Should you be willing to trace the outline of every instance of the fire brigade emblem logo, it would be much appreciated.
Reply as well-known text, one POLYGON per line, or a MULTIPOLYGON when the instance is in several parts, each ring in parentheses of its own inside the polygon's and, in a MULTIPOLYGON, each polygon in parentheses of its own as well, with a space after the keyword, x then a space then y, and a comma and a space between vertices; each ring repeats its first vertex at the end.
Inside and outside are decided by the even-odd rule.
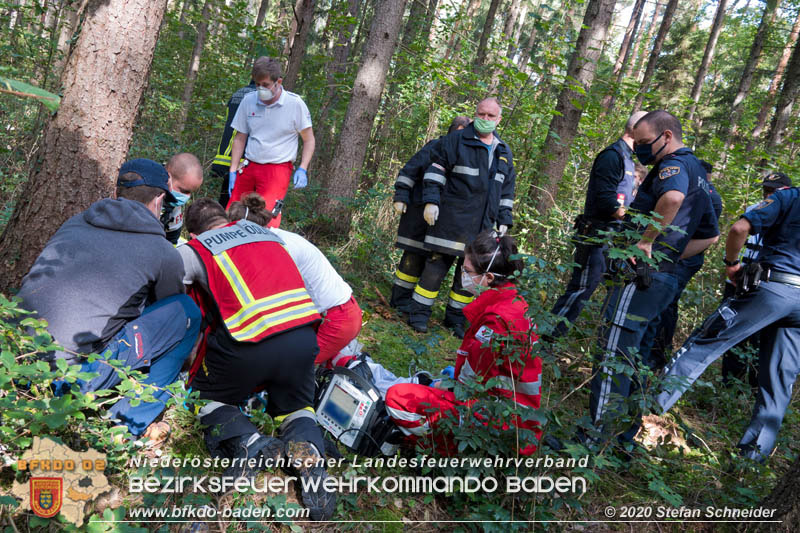
POLYGON ((62 505, 63 482, 62 478, 37 478, 35 477, 30 479, 30 499, 32 511, 38 516, 44 518, 50 518, 59 513, 62 505))

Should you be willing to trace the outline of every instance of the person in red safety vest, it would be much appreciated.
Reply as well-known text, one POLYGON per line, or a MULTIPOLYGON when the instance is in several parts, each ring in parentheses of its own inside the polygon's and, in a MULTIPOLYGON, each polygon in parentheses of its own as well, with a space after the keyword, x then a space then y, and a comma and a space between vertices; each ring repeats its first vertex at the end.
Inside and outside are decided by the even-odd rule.
MULTIPOLYGON (((327 476, 321 461, 326 446, 313 411, 315 387, 314 361, 318 351, 315 329, 321 318, 304 284, 299 271, 280 238, 266 228, 245 220, 229 223, 223 206, 209 198, 201 198, 187 208, 185 223, 192 240, 177 248, 183 260, 185 269, 184 284, 190 286, 189 294, 199 303, 207 324, 205 343, 192 366, 188 385, 208 402, 199 409, 200 422, 205 428, 206 445, 213 456, 234 459, 276 459, 286 455, 291 473, 304 478, 323 478, 327 476), (240 408, 255 390, 265 389, 268 394, 267 412, 278 426, 276 438, 263 435, 240 408)), ((313 484, 301 483, 301 498, 315 520, 327 520, 335 509, 335 494, 313 484)), ((250 465, 250 471, 241 468, 223 475, 255 475, 250 465)))
MULTIPOLYGON (((323 320, 317 331, 317 340, 319 351, 315 363, 330 368, 334 366, 345 366, 356 357, 339 352, 358 336, 362 325, 362 312, 353 295, 352 289, 338 273, 320 250, 310 242, 298 234, 277 228, 270 228, 271 232, 279 237, 285 244, 286 250, 297 265, 307 290, 323 320)), ((234 221, 244 219, 264 227, 268 226, 273 217, 273 213, 267 210, 264 198, 255 191, 242 197, 240 201, 232 202, 228 209, 229 220, 234 221)))
MULTIPOLYGON (((514 272, 523 270, 522 260, 509 258, 518 252, 514 240, 509 236, 496 237, 493 232, 486 231, 479 234, 474 241, 466 246, 462 285, 479 295, 463 311, 470 324, 457 354, 454 378, 463 383, 474 381, 485 383, 492 378, 497 378, 499 384, 490 390, 491 394, 508 398, 516 404, 516 413, 511 420, 503 420, 500 424, 505 431, 516 427, 534 432, 535 440, 520 440, 520 454, 530 455, 536 450, 541 433, 538 423, 526 417, 526 410, 539 408, 542 366, 541 359, 533 354, 532 346, 538 339, 526 314, 528 307, 509 278, 514 272)), ((437 426, 442 417, 458 417, 457 405, 474 405, 475 399, 464 402, 457 400, 453 392, 442 388, 443 382, 437 381, 431 386, 412 384, 398 384, 389 388, 386 395, 386 410, 404 434, 409 444, 415 444, 433 429, 433 442, 437 449, 449 454, 455 451, 451 437, 437 433, 437 426)), ((483 420, 481 414, 476 414, 476 419, 483 420)))

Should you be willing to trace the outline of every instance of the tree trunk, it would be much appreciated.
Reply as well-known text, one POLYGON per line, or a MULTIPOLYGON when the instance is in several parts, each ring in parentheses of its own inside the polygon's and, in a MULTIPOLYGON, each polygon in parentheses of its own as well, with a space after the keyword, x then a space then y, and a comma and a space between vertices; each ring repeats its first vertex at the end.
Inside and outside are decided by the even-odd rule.
POLYGON ((521 69, 526 68, 531 57, 535 45, 538 32, 538 25, 541 21, 543 17, 544 4, 542 0, 540 0, 536 10, 527 43, 522 53, 518 64, 521 69))
POLYGON ((642 76, 646 62, 642 56, 646 55, 650 42, 652 41, 655 29, 662 12, 662 3, 656 3, 654 7, 650 21, 643 37, 639 39, 635 42, 633 54, 633 59, 629 64, 625 72, 625 78, 631 78, 633 74, 633 81, 638 81, 642 76), (644 47, 641 46, 644 42, 644 47), (634 72, 634 65, 635 67, 635 75, 634 72))
POLYGON ((261 0, 255 21, 254 26, 259 28, 263 23, 265 19, 269 6, 269 0, 261 0))
POLYGON ((630 20, 625 32, 614 67, 613 72, 616 78, 614 87, 612 92, 604 97, 602 104, 605 114, 611 113, 615 106, 616 99, 625 69, 630 59, 634 41, 642 16, 644 4, 644 0, 635 0, 630 20))
POLYGON ((193 9, 196 0, 184 0, 179 18, 179 24, 178 39, 181 41, 185 39, 185 31, 187 24, 186 20, 188 15, 189 11, 193 9))
POLYGON ((479 68, 485 63, 487 52, 488 42, 491 36, 495 19, 495 17, 500 0, 491 0, 487 13, 480 39, 474 63, 474 71, 478 72, 479 68))
POLYGON ((763 523, 756 525, 754 531, 774 533, 789 533, 796 530, 797 525, 800 521, 800 459, 798 459, 778 482, 771 494, 764 499, 760 507, 766 509, 775 509, 776 513, 769 519, 780 521, 780 523, 763 523))
MULTIPOLYGON (((621 73, 627 64, 631 51, 633 41, 639 26, 644 5, 644 0, 635 0, 631 16, 624 35, 613 70, 613 74, 617 76, 621 73)), ((618 77, 617 82, 621 81, 618 77)))
POLYGON ((78 23, 86 7, 87 2, 73 0, 69 6, 64 6, 66 11, 62 16, 62 22, 57 47, 58 53, 51 69, 54 79, 60 79, 62 72, 71 52, 74 42, 75 33, 78 27, 78 23))
POLYGON ((47 11, 45 26, 45 32, 48 44, 47 49, 47 53, 36 62, 33 78, 39 80, 38 86, 46 89, 48 84, 50 74, 53 61, 53 57, 57 51, 58 39, 56 35, 64 5, 62 2, 52 2, 47 11))
POLYGON ((731 145, 738 132, 737 124, 743 111, 743 103, 749 92, 755 71, 761 56, 769 29, 775 18, 778 4, 778 0, 767 0, 762 17, 751 47, 749 56, 740 80, 737 92, 734 98, 727 127, 723 135, 725 142, 722 156, 721 167, 725 168, 731 145))
POLYGON ((756 120, 756 125, 751 133, 751 137, 746 146, 746 151, 751 152, 755 147, 766 126, 768 117, 772 107, 775 97, 780 86, 793 49, 800 35, 800 13, 799 11, 792 29, 770 84, 767 95, 763 102, 756 120))
POLYGON ((423 28, 428 20, 428 4, 426 0, 412 0, 408 17, 403 29, 403 33, 400 46, 403 51, 408 50, 417 40, 422 33, 423 28))
POLYGON ((288 57, 291 51, 298 28, 299 18, 304 0, 296 0, 291 15, 287 12, 283 14, 283 21, 286 17, 290 17, 291 22, 283 50, 282 57, 288 57))
POLYGON ((306 44, 307 39, 313 24, 313 17, 316 4, 316 0, 302 0, 302 4, 301 11, 296 13, 297 21, 297 30, 289 57, 287 69, 283 79, 283 85, 290 91, 294 90, 300 70, 305 52, 306 44))
POLYGON ((793 106, 800 90, 800 45, 796 44, 787 68, 782 88, 777 101, 776 108, 766 142, 766 152, 770 153, 783 142, 786 127, 791 116, 793 106))
POLYGON ((641 83, 641 87, 634 104, 633 109, 635 111, 640 109, 646 93, 647 93, 662 47, 672 23, 673 16, 678 4, 678 0, 669 0, 665 10, 661 24, 648 60, 643 79, 641 83))
POLYGON ((316 206, 319 212, 329 217, 333 229, 340 235, 346 235, 349 231, 351 219, 346 200, 354 198, 358 186, 370 134, 377 113, 389 66, 402 24, 406 0, 382 0, 375 6, 376 14, 373 18, 364 51, 362 63, 355 78, 353 89, 336 149, 330 165, 326 170, 320 173, 324 182, 326 193, 318 198, 316 206))
POLYGON ((695 77, 694 85, 691 94, 692 103, 686 119, 690 125, 693 122, 705 79, 712 59, 714 54, 719 35, 723 25, 725 16, 725 11, 727 4, 727 0, 719 0, 719 2, 708 40, 705 49, 703 58, 699 69, 695 77))
MULTIPOLYGON (((256 29, 261 27, 265 19, 269 6, 269 0, 261 0, 257 14, 254 26, 256 29)), ((252 64, 254 60, 253 54, 256 40, 255 35, 251 40, 247 55, 248 59, 246 66, 249 68, 252 64)))
MULTIPOLYGON (((510 43, 513 38, 514 29, 520 9, 520 0, 511 0, 510 5, 506 8, 508 9, 504 24, 502 36, 502 41, 510 43)), ((498 86, 500 82, 501 69, 495 68, 492 71, 492 75, 488 93, 491 94, 496 94, 500 97, 502 97, 502 88, 498 91, 498 86)))
POLYGON ((456 20, 448 47, 445 53, 445 59, 457 58, 460 52, 461 47, 464 35, 468 36, 472 27, 472 22, 481 3, 481 0, 470 0, 466 5, 466 10, 464 15, 456 20), (461 24, 466 20, 467 24, 461 24))
POLYGON ((529 6, 527 2, 522 4, 515 27, 513 35, 508 45, 506 55, 511 61, 519 51, 519 43, 529 10, 529 6))
POLYGON ((346 73, 351 50, 351 46, 355 24, 355 18, 358 14, 360 0, 346 0, 349 14, 353 19, 346 27, 339 29, 333 52, 333 60, 326 66, 327 78, 327 94, 318 119, 315 123, 315 133, 317 137, 317 155, 312 162, 313 169, 320 168, 327 168, 332 155, 332 146, 337 122, 329 119, 330 110, 335 108, 339 100, 341 92, 339 89, 340 77, 346 73))
POLYGON ((127 153, 137 112, 149 74, 161 20, 168 0, 91 0, 79 40, 64 72, 62 83, 64 90, 59 110, 46 126, 40 150, 34 158, 36 163, 18 199, 10 220, 0 239, 0 263, 5 274, 0 282, 0 290, 5 291, 17 286, 50 237, 65 220, 101 198, 110 196, 115 187, 117 172, 127 153))
POLYGON ((183 133, 191 105, 192 97, 198 74, 201 58, 205 43, 213 0, 205 0, 202 10, 201 17, 197 25, 196 34, 196 38, 186 76, 182 100, 183 104, 181 112, 178 120, 177 131, 179 135, 183 133))
POLYGON ((551 121, 548 134, 541 153, 546 155, 541 174, 547 181, 544 190, 538 194, 537 210, 542 214, 546 213, 554 204, 558 189, 570 152, 570 147, 577 130, 582 112, 582 107, 594 79, 601 48, 611 22, 616 0, 589 0, 578 39, 567 69, 567 78, 557 100, 556 112, 551 121))

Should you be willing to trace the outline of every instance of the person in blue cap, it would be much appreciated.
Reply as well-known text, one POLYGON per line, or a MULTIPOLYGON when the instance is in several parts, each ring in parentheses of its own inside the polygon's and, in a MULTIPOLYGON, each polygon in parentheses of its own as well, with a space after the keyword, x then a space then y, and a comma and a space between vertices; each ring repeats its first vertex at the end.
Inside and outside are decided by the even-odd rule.
MULTIPOLYGON (((742 381, 746 380, 752 389, 756 391, 758 387, 757 366, 757 359, 753 365, 746 359, 745 352, 748 348, 757 353, 759 349, 759 335, 757 334, 748 338, 727 351, 722 359, 722 367, 723 383, 727 385, 732 384, 734 378, 742 381)), ((777 191, 793 186, 791 178, 783 172, 771 172, 765 176, 761 184, 762 192, 762 199, 767 199, 777 191)), ((757 261, 763 247, 763 235, 757 233, 749 235, 739 258, 743 267, 757 261)), ((735 296, 736 287, 731 279, 726 279, 723 292, 723 300, 735 296)), ((760 202, 748 206, 745 212, 752 210, 759 206, 760 202)))
MULTIPOLYGON (((82 371, 96 373, 96 378, 75 383, 83 393, 115 387, 120 381, 116 370, 104 360, 116 360, 149 376, 144 382, 160 388, 154 395, 156 401, 132 405, 129 399, 121 399, 109 409, 110 417, 127 426, 133 436, 165 435, 165 423, 153 424, 164 408, 170 394, 163 388, 176 380, 199 335, 201 316, 199 308, 183 291, 184 266, 179 253, 167 240, 160 218, 165 202, 176 202, 169 187, 169 176, 164 166, 148 159, 133 159, 120 167, 114 198, 101 199, 65 222, 50 239, 24 279, 19 293, 24 307, 48 322, 48 330, 63 349, 45 356, 50 363, 60 358, 80 366, 82 371), (97 352, 102 357, 89 363, 84 355, 97 352)), ((68 384, 60 383, 56 390, 63 393, 68 384)))
POLYGON ((792 187, 777 191, 740 217, 728 234, 724 259, 726 275, 737 287, 737 295, 723 303, 684 344, 665 369, 665 382, 657 398, 658 405, 665 411, 671 408, 684 392, 703 372, 707 367, 733 346, 756 333, 761 332, 758 368, 758 391, 751 420, 738 445, 741 455, 763 463, 772 453, 785 412, 791 400, 793 386, 800 369, 800 189, 792 187), (743 268, 739 255, 749 235, 762 234, 762 247, 757 261, 743 268))

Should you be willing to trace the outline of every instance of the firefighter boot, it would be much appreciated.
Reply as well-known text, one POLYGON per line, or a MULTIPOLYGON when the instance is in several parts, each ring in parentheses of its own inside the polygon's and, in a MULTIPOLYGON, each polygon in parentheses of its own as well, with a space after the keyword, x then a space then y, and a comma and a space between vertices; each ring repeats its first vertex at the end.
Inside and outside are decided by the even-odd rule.
POLYGON ((280 437, 286 444, 286 455, 289 460, 288 472, 297 477, 296 486, 299 490, 302 503, 309 511, 310 519, 316 521, 329 520, 335 511, 336 503, 336 496, 334 492, 328 492, 324 486, 324 481, 327 477, 327 473, 324 467, 324 457, 322 453, 325 448, 325 442, 313 414, 306 410, 300 410, 288 416, 279 428, 280 437))
POLYGON ((406 314, 408 313, 411 305, 413 292, 413 284, 411 288, 394 283, 392 286, 391 296, 389 306, 397 310, 398 312, 406 314))
POLYGON ((416 331, 422 333, 426 333, 428 330, 428 322, 432 312, 432 307, 421 303, 413 299, 409 307, 407 323, 416 331))

